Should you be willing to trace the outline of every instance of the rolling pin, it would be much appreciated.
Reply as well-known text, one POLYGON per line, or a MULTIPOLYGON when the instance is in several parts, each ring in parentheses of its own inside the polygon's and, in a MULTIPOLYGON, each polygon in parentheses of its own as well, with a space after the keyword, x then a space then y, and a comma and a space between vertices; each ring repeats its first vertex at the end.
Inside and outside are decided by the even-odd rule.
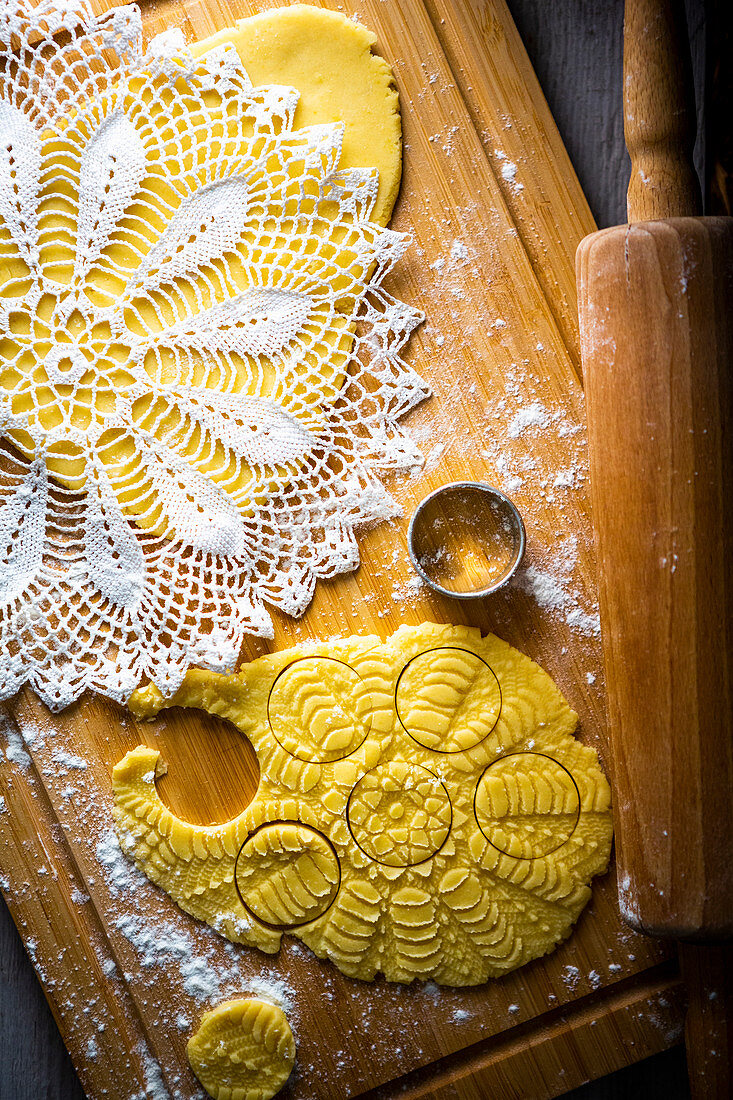
MULTIPOLYGON (((599 567, 599 595, 607 688, 620 908, 625 921, 647 934, 703 943, 726 941, 733 932, 733 218, 701 218, 701 195, 691 159, 695 133, 682 9, 670 0, 626 0, 624 34, 625 137, 631 160, 626 225, 599 231, 582 240, 576 256, 583 374, 587 408, 593 519, 599 567)), ((730 948, 681 948, 680 955, 689 993, 688 1054, 693 1096, 730 1098, 731 1021, 726 1016, 733 981, 730 948)))

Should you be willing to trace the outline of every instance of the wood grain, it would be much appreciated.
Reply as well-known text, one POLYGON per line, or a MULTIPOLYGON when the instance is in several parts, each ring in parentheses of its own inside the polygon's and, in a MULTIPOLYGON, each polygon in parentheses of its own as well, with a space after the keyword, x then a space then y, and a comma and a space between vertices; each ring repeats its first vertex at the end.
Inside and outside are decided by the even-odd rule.
POLYGON ((576 1005, 545 1015, 541 1031, 527 1026, 513 1029, 499 1039, 467 1048, 458 1055, 415 1072, 383 1089, 363 1094, 359 1100, 391 1100, 397 1085, 404 1100, 432 1100, 457 1095, 468 1100, 483 1100, 487 1097, 515 1097, 519 1100, 548 1100, 595 1078, 599 1056, 604 1062, 604 1073, 610 1073, 623 1065, 614 1032, 621 1027, 630 1043, 649 1042, 647 1022, 654 1017, 658 1026, 656 1034, 661 1050, 678 1031, 679 1012, 685 995, 680 978, 670 976, 668 966, 652 969, 644 978, 585 998, 576 1005), (632 1033, 641 1028, 638 1040, 632 1033))
POLYGON ((598 549, 612 747, 618 801, 615 807, 622 910, 627 921, 655 935, 716 939, 733 933, 733 689, 728 631, 733 620, 730 499, 733 492, 733 381, 730 366, 733 349, 733 220, 693 218, 644 223, 602 231, 580 244, 578 262, 595 525, 598 549))
POLYGON ((733 948, 729 945, 716 946, 681 944, 680 957, 688 1001, 688 1010, 685 1020, 685 1040, 691 1089, 693 1100, 729 1100, 731 1093, 731 1067, 733 1063, 733 948))
POLYGON ((627 218, 629 222, 702 214, 701 190, 692 160, 696 134, 693 84, 683 0, 626 0, 624 28, 624 87, 625 141, 632 161, 627 197, 627 218))
MULTIPOLYGON (((572 247, 591 219, 505 8, 498 0, 475 6, 400 0, 388 6, 372 1, 345 6, 377 32, 381 49, 393 63, 402 98, 407 167, 395 225, 412 231, 416 243, 392 281, 392 291, 425 308, 430 320, 410 346, 410 360, 435 385, 435 398, 410 416, 410 429, 431 457, 422 476, 392 480, 390 487, 406 512, 433 486, 466 473, 510 488, 528 523, 528 564, 514 588, 484 605, 458 606, 411 586, 403 521, 364 534, 359 573, 319 587, 313 606, 299 623, 276 618, 276 645, 285 646, 301 638, 373 630, 384 637, 401 623, 433 618, 492 628, 545 665, 582 716, 582 736, 605 753, 601 659, 595 625, 594 567, 585 480, 582 395, 574 370, 578 359, 572 291, 572 247), (465 42, 480 42, 497 64, 473 71, 480 49, 465 53, 465 42), (540 408, 540 425, 517 430, 527 406, 540 408), (451 259, 456 240, 466 245, 468 260, 451 259), (562 241, 551 229, 554 219, 566 219, 562 241), (491 115, 503 103, 505 118, 491 115)), ((195 1020, 202 1006, 183 986, 178 967, 145 967, 119 925, 129 911, 154 926, 174 921, 217 973, 233 966, 226 944, 197 926, 148 884, 120 898, 96 859, 97 842, 109 827, 109 771, 124 750, 138 739, 163 746, 169 769, 164 797, 177 812, 219 819, 246 803, 254 774, 247 748, 196 714, 173 716, 166 727, 137 727, 123 712, 99 700, 88 700, 55 719, 26 693, 14 707, 13 720, 32 736, 26 768, 2 768, 2 790, 9 812, 0 816, 3 870, 9 880, 9 902, 27 940, 35 939, 39 970, 89 1096, 124 1096, 145 1085, 146 1051, 159 1063, 165 1083, 185 1096, 197 1095, 183 1057, 184 1036, 174 1025, 178 1013, 195 1020), (52 762, 56 749, 74 751, 90 763, 72 792, 52 762), (106 1026, 95 1059, 88 1052, 100 1021, 106 1026)), ((519 1087, 546 1095, 561 1048, 544 1042, 544 1015, 623 981, 632 984, 670 952, 628 931, 619 920, 612 875, 600 882, 575 934, 557 953, 498 983, 460 993, 356 984, 288 944, 274 960, 243 950, 236 955, 243 988, 263 973, 275 972, 292 988, 299 1039, 299 1075, 283 1095, 347 1097, 383 1086, 481 1043, 488 1046, 518 1026, 532 1030, 535 1054, 519 1087)), ((602 1056, 584 1041, 583 1073, 595 1075, 676 1042, 682 1021, 672 1000, 669 1016, 623 1012, 608 1030, 602 1056)), ((207 34, 254 10, 254 5, 169 2, 144 9, 148 34, 177 24, 190 36, 207 34)), ((472 1096, 468 1078, 456 1090, 447 1082, 445 1094, 472 1096)))

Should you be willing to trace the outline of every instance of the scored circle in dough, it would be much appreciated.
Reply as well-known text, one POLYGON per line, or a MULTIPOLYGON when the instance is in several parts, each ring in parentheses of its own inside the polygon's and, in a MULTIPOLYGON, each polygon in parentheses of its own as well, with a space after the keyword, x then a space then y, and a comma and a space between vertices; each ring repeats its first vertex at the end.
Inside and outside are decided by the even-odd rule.
POLYGON ((290 1026, 281 1008, 267 1001, 252 997, 227 1000, 203 1015, 199 1028, 187 1044, 187 1056, 194 1073, 213 1100, 270 1100, 286 1082, 292 1070, 295 1058, 295 1044, 290 1026))
MULTIPOLYGON (((114 817, 123 850, 185 910, 232 940, 276 952, 285 928, 349 976, 370 980, 380 971, 392 982, 426 978, 455 986, 478 984, 548 952, 567 936, 590 896, 590 880, 607 867, 612 835, 609 788, 594 750, 572 737, 578 719, 546 673, 523 654, 497 638, 470 628, 428 624, 401 628, 385 643, 374 637, 352 637, 266 655, 229 677, 194 670, 170 700, 151 685, 132 696, 131 707, 138 716, 152 718, 167 706, 199 707, 232 722, 253 745, 260 767, 260 783, 254 800, 235 819, 218 826, 196 826, 178 819, 161 803, 153 780, 159 752, 141 745, 113 769, 114 817), (367 736, 342 758, 323 761, 299 758, 277 741, 268 718, 268 699, 283 670, 329 658, 353 669, 367 736), (430 704, 434 706, 433 748, 419 742, 405 730, 395 706, 401 672, 418 656, 430 666, 411 690, 430 689, 419 698, 422 729, 430 728, 430 704), (487 688, 486 665, 500 686, 502 707, 496 716, 487 688), (474 656, 459 668, 442 660, 449 648, 474 656), (256 865, 258 829, 264 832, 260 869, 256 865), (241 858, 249 874, 235 873, 241 858)), ((288 711, 294 741, 298 723, 307 742, 312 700, 307 690, 288 711)), ((327 681, 311 685, 319 712, 327 703, 327 681)), ((344 699, 336 692, 330 705, 341 708, 344 699)), ((415 698, 402 698, 408 711, 415 698)))

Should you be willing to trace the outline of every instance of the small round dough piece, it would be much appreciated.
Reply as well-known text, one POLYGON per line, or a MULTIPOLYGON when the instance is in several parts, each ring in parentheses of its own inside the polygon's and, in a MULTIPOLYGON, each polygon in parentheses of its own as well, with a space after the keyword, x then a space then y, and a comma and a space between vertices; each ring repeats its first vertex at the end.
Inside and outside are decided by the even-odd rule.
POLYGON ((401 177, 402 151, 399 97, 388 61, 372 53, 377 38, 370 30, 339 13, 297 3, 286 8, 276 8, 239 21, 234 25, 192 45, 193 56, 202 56, 218 45, 234 45, 254 85, 278 84, 292 86, 301 94, 294 118, 294 129, 325 123, 342 122, 346 125, 339 168, 376 168, 379 173, 379 189, 370 220, 386 227, 396 199, 401 177))
POLYGON ((295 1057, 295 1044, 291 1029, 283 1012, 278 1006, 255 997, 228 1000, 205 1013, 198 1029, 187 1044, 188 1060, 201 1085, 214 1100, 270 1100, 284 1085, 291 1073, 295 1057))

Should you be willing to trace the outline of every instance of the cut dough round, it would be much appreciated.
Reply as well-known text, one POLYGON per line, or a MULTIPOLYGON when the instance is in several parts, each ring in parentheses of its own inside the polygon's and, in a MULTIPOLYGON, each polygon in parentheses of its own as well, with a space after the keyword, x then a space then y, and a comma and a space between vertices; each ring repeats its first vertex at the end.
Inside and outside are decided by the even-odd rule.
POLYGON ((451 803, 443 784, 428 768, 400 761, 384 764, 363 776, 350 795, 347 811, 349 826, 353 838, 360 848, 370 859, 389 867, 407 867, 423 863, 437 852, 446 840, 451 827, 451 803))
POLYGON ((443 648, 417 655, 404 669, 396 688, 396 710, 403 727, 414 739, 425 747, 440 752, 463 751, 479 743, 491 733, 499 717, 502 701, 499 683, 490 667, 472 652, 452 647, 443 648))
POLYGON ((349 755, 362 744, 368 734, 371 717, 371 701, 356 672, 343 662, 322 658, 298 660, 282 672, 273 686, 268 702, 268 718, 273 734, 282 748, 296 758, 307 762, 326 763, 341 759, 349 755))
POLYGON ((570 772, 551 757, 531 752, 523 752, 501 757, 486 769, 477 787, 474 807, 477 821, 482 832, 495 848, 512 856, 528 859, 549 854, 559 848, 569 840, 577 824, 580 806, 580 796, 575 782, 570 772))
POLYGON ((205 1014, 197 1031, 187 1044, 187 1055, 194 1073, 209 1095, 216 1100, 270 1100, 284 1085, 291 1073, 295 1057, 295 1044, 291 1030, 283 1011, 272 1003, 253 997, 226 1001, 205 1014))
POLYGON ((281 929, 290 929, 309 923, 322 915, 334 900, 340 886, 340 870, 338 860, 330 844, 320 832, 294 822, 279 822, 265 825, 246 840, 238 855, 235 870, 235 881, 243 905, 255 917, 265 923, 281 929))

